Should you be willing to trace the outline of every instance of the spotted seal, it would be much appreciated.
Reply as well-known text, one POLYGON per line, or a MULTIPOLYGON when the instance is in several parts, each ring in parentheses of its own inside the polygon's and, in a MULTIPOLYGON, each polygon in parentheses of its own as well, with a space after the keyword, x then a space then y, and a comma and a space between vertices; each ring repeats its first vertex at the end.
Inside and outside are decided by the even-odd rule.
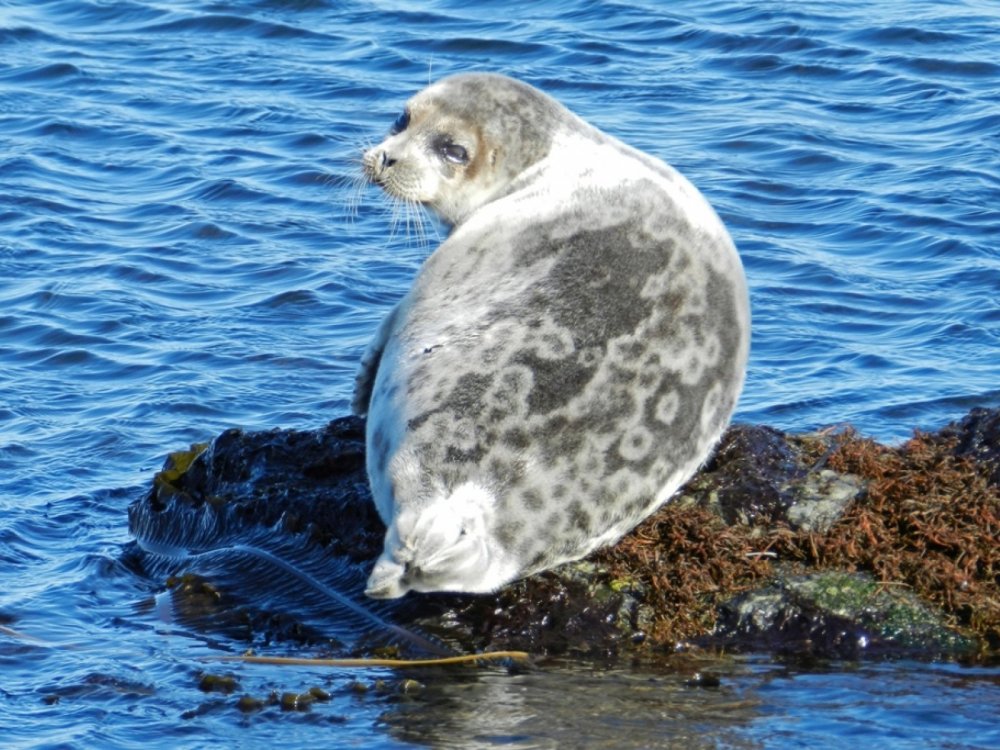
POLYGON ((375 503, 387 527, 383 552, 371 572, 366 593, 373 598, 399 597, 409 590, 487 592, 520 577, 578 558, 619 538, 668 499, 706 458, 730 419, 744 380, 751 320, 742 262, 724 226, 702 195, 677 170, 593 128, 549 96, 525 83, 496 74, 463 74, 443 79, 412 97, 383 142, 365 152, 362 162, 366 177, 396 199, 425 205, 451 227, 450 234, 423 264, 411 288, 381 325, 363 358, 352 409, 367 416, 367 468, 375 503))

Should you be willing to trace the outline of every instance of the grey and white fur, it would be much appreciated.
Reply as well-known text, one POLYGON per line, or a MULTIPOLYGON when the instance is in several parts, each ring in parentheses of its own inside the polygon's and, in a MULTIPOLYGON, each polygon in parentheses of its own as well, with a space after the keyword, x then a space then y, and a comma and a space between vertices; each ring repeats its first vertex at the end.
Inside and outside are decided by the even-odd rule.
POLYGON ((518 578, 580 557, 617 540, 666 501, 704 462, 729 421, 743 384, 749 345, 750 316, 745 277, 735 247, 719 218, 700 193, 672 167, 597 130, 542 92, 522 82, 494 74, 465 74, 444 79, 413 96, 387 138, 363 155, 364 174, 394 197, 426 205, 451 227, 451 233, 425 261, 410 290, 381 325, 363 358, 353 408, 367 417, 367 467, 374 499, 387 528, 384 550, 369 577, 367 595, 380 598, 403 596, 408 590, 488 592, 518 578))

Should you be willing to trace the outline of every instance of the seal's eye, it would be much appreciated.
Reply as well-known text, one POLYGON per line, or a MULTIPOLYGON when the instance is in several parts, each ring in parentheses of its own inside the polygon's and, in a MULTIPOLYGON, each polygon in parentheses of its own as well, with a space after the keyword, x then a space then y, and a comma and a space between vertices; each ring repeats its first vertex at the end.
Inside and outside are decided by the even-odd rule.
POLYGON ((446 160, 456 164, 464 164, 468 162, 468 154, 465 148, 459 145, 449 143, 441 146, 441 154, 446 160))
POLYGON ((395 121, 390 129, 390 134, 395 135, 403 131, 408 127, 410 120, 410 115, 408 111, 403 111, 395 121))

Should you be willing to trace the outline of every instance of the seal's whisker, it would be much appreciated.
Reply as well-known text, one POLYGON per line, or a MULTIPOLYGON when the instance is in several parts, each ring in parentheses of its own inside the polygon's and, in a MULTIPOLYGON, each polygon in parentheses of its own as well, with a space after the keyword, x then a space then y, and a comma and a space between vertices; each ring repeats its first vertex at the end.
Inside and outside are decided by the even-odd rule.
POLYGON ((371 148, 372 144, 369 138, 365 138, 355 155, 350 161, 352 167, 349 173, 350 186, 347 195, 345 210, 348 220, 353 222, 357 219, 362 198, 365 191, 370 186, 370 181, 364 171, 362 158, 364 153, 371 148))
POLYGON ((354 221, 358 218, 359 212, 359 208, 365 191, 369 186, 369 182, 359 168, 349 176, 349 186, 347 189, 347 199, 345 207, 347 216, 350 221, 354 221))
POLYGON ((412 226, 413 238, 418 246, 422 247, 427 244, 424 209, 420 204, 413 201, 405 201, 407 213, 407 231, 409 235, 412 226))

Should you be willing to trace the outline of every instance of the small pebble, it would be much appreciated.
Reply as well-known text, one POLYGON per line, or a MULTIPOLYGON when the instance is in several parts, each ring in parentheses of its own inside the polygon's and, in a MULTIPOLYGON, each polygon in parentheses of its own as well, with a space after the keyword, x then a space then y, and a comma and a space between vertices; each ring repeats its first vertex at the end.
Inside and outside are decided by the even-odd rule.
POLYGON ((714 674, 697 672, 692 677, 685 681, 685 685, 689 687, 704 688, 717 688, 721 686, 721 681, 718 676, 714 674))

